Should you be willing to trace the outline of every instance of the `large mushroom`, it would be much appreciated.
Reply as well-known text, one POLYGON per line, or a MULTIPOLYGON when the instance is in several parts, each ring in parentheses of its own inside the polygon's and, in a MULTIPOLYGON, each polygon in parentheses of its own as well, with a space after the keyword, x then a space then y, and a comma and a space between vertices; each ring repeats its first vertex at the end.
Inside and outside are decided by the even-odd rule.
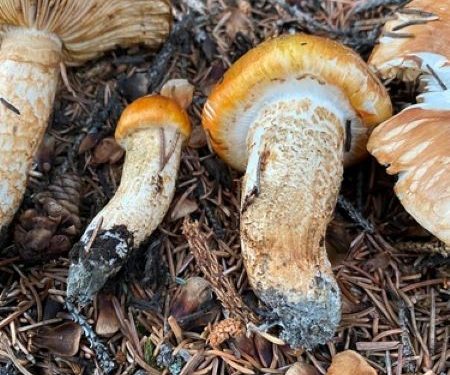
POLYGON ((191 127, 187 114, 172 98, 156 95, 138 99, 128 106, 121 115, 115 134, 116 140, 126 151, 121 181, 115 195, 90 223, 80 241, 72 251, 74 258, 70 266, 68 279, 67 294, 69 300, 84 303, 89 302, 94 294, 99 291, 110 277, 117 273, 129 257, 133 249, 138 248, 158 226, 166 214, 173 197, 179 167, 182 146, 190 135, 191 127))
POLYGON ((450 247, 450 75, 449 48, 450 36, 450 3, 432 0, 414 0, 405 7, 397 11, 397 18, 386 23, 384 32, 369 61, 383 78, 398 78, 406 82, 414 81, 418 78, 420 82, 417 103, 408 107, 375 129, 368 144, 368 148, 381 164, 388 165, 387 172, 391 174, 398 174, 398 180, 395 186, 395 192, 406 210, 424 227, 450 247))
POLYGON ((0 193, 0 232, 4 231, 12 219, 22 199, 25 190, 27 175, 33 156, 43 137, 51 111, 58 83, 61 62, 67 65, 78 65, 89 59, 93 59, 105 51, 119 45, 124 47, 137 43, 143 43, 150 47, 156 47, 164 40, 169 31, 171 22, 171 12, 169 0, 79 0, 75 1, 61 0, 1 0, 0 5, 0 193))
POLYGON ((318 37, 299 34, 272 39, 249 51, 232 66, 210 95, 204 109, 202 122, 211 139, 212 146, 218 154, 234 168, 245 172, 241 201, 241 237, 242 251, 250 283, 257 294, 273 313, 273 318, 282 328, 281 337, 292 346, 312 347, 325 342, 331 338, 340 320, 340 293, 325 251, 324 242, 326 228, 331 218, 343 175, 343 167, 360 159, 366 154, 365 147, 369 129, 391 116, 391 105, 389 97, 383 86, 358 55, 351 50, 333 41, 318 37))

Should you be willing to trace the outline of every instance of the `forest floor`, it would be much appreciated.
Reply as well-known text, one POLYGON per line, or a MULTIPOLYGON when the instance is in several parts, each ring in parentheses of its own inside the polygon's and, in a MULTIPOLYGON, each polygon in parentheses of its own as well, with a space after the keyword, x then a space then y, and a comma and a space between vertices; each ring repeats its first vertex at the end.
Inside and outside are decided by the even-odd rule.
MULTIPOLYGON (((51 123, 32 170, 25 199, 0 253, 0 374, 100 374, 101 363, 83 334, 77 355, 62 355, 79 340, 80 331, 65 308, 66 277, 69 264, 68 251, 89 221, 112 198, 120 180, 123 154, 112 138, 118 117, 127 103, 140 96, 159 91, 163 83, 172 78, 187 78, 195 87, 194 99, 189 111, 194 127, 192 138, 183 152, 175 197, 169 212, 146 246, 134 254, 125 268, 111 281, 92 306, 85 307, 82 312, 91 326, 99 330, 99 304, 107 312, 101 323, 115 327, 112 337, 101 338, 115 364, 114 374, 257 374, 283 374, 295 361, 306 361, 324 375, 334 354, 346 349, 356 349, 381 374, 450 374, 450 264, 448 259, 425 250, 434 239, 404 211, 392 191, 395 180, 372 158, 346 171, 337 208, 327 234, 327 245, 344 301, 342 321, 332 341, 311 351, 294 350, 283 344, 273 333, 244 340, 230 338, 214 348, 209 340, 211 332, 217 331, 217 323, 240 313, 243 306, 257 314, 261 309, 248 284, 240 251, 239 228, 240 176, 211 152, 200 124, 200 114, 208 93, 230 65, 249 49, 270 37, 299 31, 331 37, 351 47, 367 59, 385 22, 404 1, 308 0, 207 0, 178 0, 173 2, 175 21, 172 34, 160 53, 152 53, 140 47, 115 51, 80 68, 68 69, 66 83, 61 83, 51 123), (222 273, 212 293, 203 295, 200 307, 177 321, 168 318, 189 277, 200 276, 210 280, 219 277, 211 272, 202 273, 183 232, 183 223, 197 221, 190 232, 222 273), (69 204, 71 217, 55 224, 46 196, 69 204)), ((388 86, 397 111, 415 100, 415 87, 389 82, 388 86)))

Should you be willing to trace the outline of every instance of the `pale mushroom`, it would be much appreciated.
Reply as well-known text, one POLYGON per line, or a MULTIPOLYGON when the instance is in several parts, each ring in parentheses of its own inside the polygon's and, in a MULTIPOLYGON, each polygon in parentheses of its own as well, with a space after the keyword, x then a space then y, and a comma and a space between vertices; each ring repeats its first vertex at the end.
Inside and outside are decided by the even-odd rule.
POLYGON ((139 42, 151 47, 156 47, 164 40, 169 31, 171 22, 171 12, 169 0, 79 0, 75 1, 55 0, 1 0, 0 5, 0 194, 0 232, 4 231, 11 221, 22 199, 26 186, 27 173, 31 165, 33 156, 42 140, 52 108, 58 83, 61 64, 78 65, 89 59, 95 58, 105 51, 119 45, 125 47, 139 42))
POLYGON ((331 365, 327 371, 326 375, 377 375, 376 370, 372 368, 362 356, 356 352, 352 350, 346 350, 346 351, 339 353, 333 357, 331 365))
POLYGON ((375 129, 368 143, 368 148, 381 164, 388 165, 387 172, 391 174, 398 174, 398 180, 395 186, 395 192, 405 208, 415 219, 421 225, 447 244, 447 251, 450 251, 450 82, 450 2, 431 0, 414 0, 405 7, 397 11, 397 19, 387 22, 382 36, 369 61, 383 78, 399 78, 404 81, 415 81, 418 77, 420 82, 417 103, 408 107, 375 129))
POLYGON ((360 159, 366 154, 365 147, 369 129, 389 117, 391 113, 390 99, 383 86, 356 53, 331 40, 301 34, 272 39, 249 51, 235 63, 224 76, 223 81, 214 88, 205 105, 202 122, 211 139, 212 146, 218 154, 234 168, 245 172, 241 202, 241 237, 242 251, 250 283, 256 293, 273 314, 273 318, 282 329, 281 338, 294 347, 312 347, 330 340, 340 320, 340 293, 325 251, 324 242, 325 231, 332 215, 343 175, 343 167, 360 159))
POLYGON ((150 235, 162 221, 173 198, 180 160, 182 146, 191 133, 191 126, 187 114, 174 100, 159 95, 140 98, 128 106, 121 115, 115 134, 116 141, 125 149, 126 153, 120 185, 111 201, 102 209, 90 223, 80 241, 74 248, 75 258, 70 265, 67 290, 68 298, 83 303, 87 302, 101 289, 108 278, 117 273, 128 258, 132 250, 139 247, 150 235))

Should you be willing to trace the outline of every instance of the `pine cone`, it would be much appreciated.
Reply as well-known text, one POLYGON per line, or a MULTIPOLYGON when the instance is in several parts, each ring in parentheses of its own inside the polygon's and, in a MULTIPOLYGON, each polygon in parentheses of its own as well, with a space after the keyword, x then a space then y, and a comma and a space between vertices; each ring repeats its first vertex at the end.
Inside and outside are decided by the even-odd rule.
POLYGON ((46 259, 55 255, 68 252, 72 245, 74 237, 78 235, 81 228, 81 224, 79 213, 81 181, 78 175, 72 173, 68 173, 63 175, 57 175, 45 191, 37 194, 33 197, 34 207, 26 210, 20 215, 19 220, 14 229, 14 237, 16 245, 18 246, 21 257, 26 260, 37 260, 46 259))

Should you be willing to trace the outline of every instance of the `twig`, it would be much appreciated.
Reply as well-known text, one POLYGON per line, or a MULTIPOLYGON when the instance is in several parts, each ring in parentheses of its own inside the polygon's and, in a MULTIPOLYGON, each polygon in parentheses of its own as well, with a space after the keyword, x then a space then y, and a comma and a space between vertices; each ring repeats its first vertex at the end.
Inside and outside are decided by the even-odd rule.
POLYGON ((182 20, 175 25, 170 35, 158 54, 156 55, 151 64, 152 68, 146 75, 149 83, 148 91, 151 92, 155 90, 159 85, 164 77, 170 61, 175 52, 179 50, 179 45, 189 37, 189 31, 193 24, 193 14, 187 14, 182 20))
POLYGON ((0 97, 0 102, 8 109, 18 115, 20 115, 21 114, 18 108, 13 105, 5 99, 2 97, 0 97))
POLYGON ((366 231, 370 233, 374 233, 375 232, 375 228, 373 224, 365 218, 362 215, 348 200, 341 195, 339 195, 337 202, 338 204, 342 209, 346 211, 346 212, 352 220, 366 231))
POLYGON ((384 7, 390 6, 401 5, 405 4, 405 3, 410 0, 360 0, 355 6, 352 13, 356 14, 369 11, 375 10, 375 9, 383 6, 384 7))
POLYGON ((66 302, 66 307, 68 311, 71 314, 73 321, 80 325, 83 330, 86 337, 90 343, 93 350, 94 350, 101 369, 106 375, 110 373, 115 369, 115 365, 109 354, 106 346, 100 341, 95 333, 92 328, 87 321, 76 308, 73 303, 73 302, 68 299, 66 302))
POLYGON ((250 322, 257 323, 258 319, 254 313, 247 306, 240 295, 236 290, 234 285, 227 277, 223 275, 223 270, 216 257, 210 249, 208 245, 208 240, 205 233, 202 231, 198 222, 193 222, 186 218, 183 224, 183 233, 187 238, 191 251, 196 259, 198 266, 205 275, 207 279, 211 284, 214 291, 221 302, 225 309, 229 310, 231 315, 242 320, 246 323, 250 322))

